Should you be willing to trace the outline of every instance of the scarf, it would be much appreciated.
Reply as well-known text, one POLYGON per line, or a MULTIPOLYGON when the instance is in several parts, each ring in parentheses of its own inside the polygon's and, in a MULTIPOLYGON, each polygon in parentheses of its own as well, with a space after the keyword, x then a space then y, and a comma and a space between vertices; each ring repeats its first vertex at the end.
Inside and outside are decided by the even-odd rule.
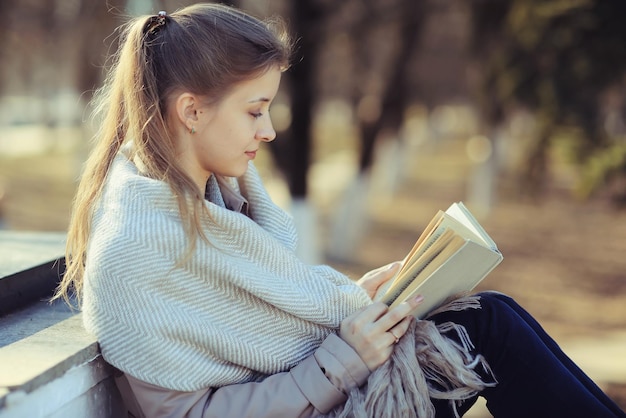
MULTIPOLYGON (((119 369, 148 383, 179 391, 190 391, 260 380, 269 375, 288 370, 313 353, 328 335, 337 331, 344 318, 371 302, 367 294, 350 279, 330 267, 305 264, 295 256, 296 233, 291 217, 272 202, 253 164, 241 178, 227 180, 248 200, 248 216, 208 201, 200 222, 208 240, 198 239, 191 257, 184 258, 188 243, 175 197, 166 183, 143 176, 125 154, 120 153, 112 164, 100 199, 94 211, 87 253, 82 311, 85 327, 97 337, 105 360, 119 369)), ((414 394, 401 397, 414 404, 415 416, 429 416, 431 395, 463 400, 485 387, 474 370, 477 361, 469 355, 471 343, 458 344, 447 338, 430 321, 417 321, 421 329, 399 343, 391 361, 372 374, 367 385, 351 393, 349 401, 332 413, 336 416, 381 416, 380 411, 396 407, 400 393, 414 394), (399 382, 397 387, 389 386, 388 378, 399 382), (413 377, 404 377, 411 369, 413 377), (443 385, 428 382, 445 381, 443 385)), ((474 300, 462 306, 479 307, 474 300)))

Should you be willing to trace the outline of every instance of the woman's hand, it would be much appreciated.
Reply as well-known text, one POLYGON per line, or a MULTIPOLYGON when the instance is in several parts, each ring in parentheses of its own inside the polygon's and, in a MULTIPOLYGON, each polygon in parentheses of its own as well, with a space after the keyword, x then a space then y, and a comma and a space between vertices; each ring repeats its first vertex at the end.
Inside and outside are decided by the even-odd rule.
POLYGON ((393 277, 397 272, 401 265, 401 262, 394 262, 371 271, 362 276, 356 283, 365 290, 368 295, 373 299, 379 287, 393 277))
POLYGON ((419 296, 390 309, 383 302, 376 302, 356 312, 343 320, 340 327, 339 336, 353 348, 372 372, 389 358, 393 351, 393 347, 407 331, 412 318, 411 311, 420 304, 423 298, 419 296))

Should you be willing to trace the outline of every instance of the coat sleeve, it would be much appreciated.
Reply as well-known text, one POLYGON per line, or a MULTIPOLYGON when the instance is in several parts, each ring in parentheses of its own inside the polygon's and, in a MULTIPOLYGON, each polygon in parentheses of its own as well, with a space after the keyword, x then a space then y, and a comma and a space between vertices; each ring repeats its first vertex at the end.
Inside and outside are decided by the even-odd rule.
POLYGON ((257 418, 274 417, 312 417, 326 413, 347 400, 346 394, 353 388, 358 387, 365 383, 371 372, 355 351, 338 336, 331 333, 314 353, 289 371, 272 375, 260 382, 252 382, 190 392, 183 392, 162 388, 139 380, 126 374, 117 382, 126 404, 134 415, 138 417, 161 418, 208 418, 212 417, 229 418, 253 417, 257 418), (135 412, 131 410, 134 404, 135 412))

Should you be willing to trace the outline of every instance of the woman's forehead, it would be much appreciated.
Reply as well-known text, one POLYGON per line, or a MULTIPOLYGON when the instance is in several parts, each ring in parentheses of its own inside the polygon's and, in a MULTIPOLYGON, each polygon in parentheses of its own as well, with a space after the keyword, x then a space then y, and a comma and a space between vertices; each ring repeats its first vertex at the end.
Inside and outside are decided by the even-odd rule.
POLYGON ((282 73, 278 68, 273 68, 254 78, 242 81, 234 85, 225 96, 224 99, 232 99, 249 103, 264 103, 271 102, 275 96, 279 86, 282 73))

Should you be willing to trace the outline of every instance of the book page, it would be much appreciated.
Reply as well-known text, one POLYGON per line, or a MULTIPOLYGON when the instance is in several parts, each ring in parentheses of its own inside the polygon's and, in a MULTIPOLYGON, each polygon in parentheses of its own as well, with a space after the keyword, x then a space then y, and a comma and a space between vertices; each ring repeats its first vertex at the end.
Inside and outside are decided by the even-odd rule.
MULTIPOLYGON (((431 243, 439 236, 433 236, 435 231, 438 229, 445 215, 443 211, 439 211, 431 220, 418 239, 411 250, 405 258, 401 269, 398 273, 398 276, 401 276, 412 261, 419 257, 425 249, 424 243, 427 239, 431 243)), ((439 234, 443 233, 440 229, 439 234)))
POLYGON ((397 273, 377 290, 374 300, 378 300, 390 290, 388 289, 395 288, 406 276, 406 270, 419 256, 425 250, 424 241, 429 240, 429 244, 426 246, 430 246, 432 243, 443 231, 439 231, 438 235, 433 233, 439 225, 444 217, 444 211, 439 211, 433 219, 432 219, 419 237, 409 253, 405 256, 401 267, 397 273))
MULTIPOLYGON (((453 235, 443 250, 437 254, 434 258, 417 276, 394 300, 390 307, 394 307, 403 302, 412 296, 416 296, 415 292, 417 288, 445 263, 466 244, 467 240, 458 235, 453 235)), ((426 297, 429 295, 423 295, 426 297)))
POLYGON ((497 251, 497 247, 495 243, 480 224, 462 202, 455 202, 446 210, 446 214, 456 220, 470 231, 476 237, 483 243, 490 248, 497 251))
POLYGON ((465 224, 447 213, 439 211, 419 238, 410 253, 406 256, 402 267, 394 279, 393 283, 390 288, 395 287, 399 281, 403 281, 406 276, 407 271, 414 270, 414 265, 421 256, 427 252, 431 245, 446 231, 452 230, 458 235, 464 238, 475 242, 486 247, 490 247, 485 239, 481 236, 475 233, 475 229, 467 226, 471 224, 465 224))
POLYGON ((433 235, 433 242, 428 244, 427 248, 414 260, 408 260, 407 267, 395 280, 387 290, 380 300, 388 304, 392 303, 397 297, 406 288, 414 282, 416 277, 444 250, 455 235, 454 231, 447 229, 439 233, 433 235))

